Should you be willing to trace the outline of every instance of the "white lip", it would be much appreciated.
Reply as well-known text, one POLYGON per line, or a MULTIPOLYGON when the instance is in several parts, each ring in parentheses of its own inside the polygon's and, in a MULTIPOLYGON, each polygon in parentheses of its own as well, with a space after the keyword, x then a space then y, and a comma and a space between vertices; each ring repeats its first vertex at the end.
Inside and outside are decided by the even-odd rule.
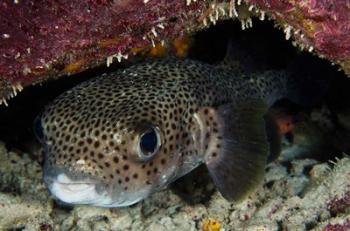
POLYGON ((90 181, 87 178, 86 182, 84 181, 75 181, 71 179, 64 173, 60 173, 57 177, 50 182, 48 186, 50 192, 58 199, 66 203, 71 204, 87 204, 102 207, 123 207, 131 205, 136 203, 141 200, 149 194, 151 190, 150 187, 145 188, 137 192, 133 192, 127 193, 123 192, 119 193, 119 198, 112 198, 111 193, 108 193, 107 190, 102 193, 97 193, 96 188, 96 182, 90 181))
POLYGON ((76 182, 72 180, 64 174, 60 173, 50 186, 49 188, 52 194, 62 201, 68 203, 73 203, 73 204, 77 203, 88 204, 96 200, 99 196, 96 191, 94 183, 76 182))

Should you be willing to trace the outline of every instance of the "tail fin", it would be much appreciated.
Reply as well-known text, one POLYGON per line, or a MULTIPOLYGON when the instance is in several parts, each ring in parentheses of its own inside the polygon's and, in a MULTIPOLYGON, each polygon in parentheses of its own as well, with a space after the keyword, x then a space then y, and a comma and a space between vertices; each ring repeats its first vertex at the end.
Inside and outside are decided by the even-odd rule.
POLYGON ((275 71, 269 70, 270 68, 265 53, 248 46, 245 46, 243 42, 236 38, 231 38, 228 43, 226 56, 219 66, 229 69, 232 73, 237 73, 252 77, 252 78, 262 80, 258 82, 263 85, 258 87, 263 91, 263 95, 267 100, 268 105, 272 105, 277 100, 283 98, 287 98, 291 101, 297 104, 305 107, 309 107, 318 103, 325 95, 329 87, 331 76, 327 63, 322 64, 319 59, 307 54, 300 54, 293 58, 284 65, 286 68, 282 71, 275 71))
POLYGON ((252 74, 253 78, 260 82, 261 93, 263 98, 265 98, 267 102, 270 106, 280 99, 285 98, 301 106, 306 107, 314 106, 319 103, 320 103, 326 94, 329 88, 330 78, 317 78, 320 76, 310 73, 304 72, 303 70, 299 71, 294 71, 290 69, 284 71, 267 71, 260 73, 252 74))

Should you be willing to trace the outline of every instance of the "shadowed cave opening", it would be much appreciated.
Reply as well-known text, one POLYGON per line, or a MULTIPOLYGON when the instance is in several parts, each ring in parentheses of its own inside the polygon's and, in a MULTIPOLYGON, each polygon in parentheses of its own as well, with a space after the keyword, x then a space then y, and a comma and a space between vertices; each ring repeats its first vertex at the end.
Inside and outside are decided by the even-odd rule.
MULTIPOLYGON (((287 41, 282 31, 275 28, 272 22, 254 20, 252 28, 242 31, 240 22, 232 21, 224 21, 203 31, 199 32, 192 37, 191 46, 188 56, 189 58, 210 63, 217 63, 224 58, 229 40, 240 44, 245 49, 252 54, 262 70, 275 69, 289 69, 303 75, 309 75, 315 78, 324 79, 330 76, 329 89, 326 95, 313 107, 306 108, 283 100, 276 105, 277 111, 292 116, 297 122, 306 123, 307 133, 316 144, 305 144, 302 150, 293 149, 302 153, 297 158, 310 157, 324 161, 331 160, 347 152, 349 148, 346 141, 349 136, 350 123, 348 119, 350 115, 350 106, 348 102, 350 98, 349 91, 350 84, 343 72, 337 70, 337 66, 332 66, 329 62, 309 53, 300 51, 299 48, 293 47, 291 41, 287 41), (316 116, 316 122, 311 118, 316 116), (319 131, 325 132, 320 136, 319 131), (317 115, 321 118, 317 120, 317 115), (321 123, 325 123, 324 128, 321 123)), ((23 92, 9 102, 9 107, 0 107, 0 141, 3 141, 9 150, 18 150, 28 153, 35 160, 41 159, 38 151, 39 145, 35 138, 33 131, 33 121, 47 103, 66 90, 87 79, 127 66, 137 60, 136 59, 120 64, 115 63, 109 68, 103 66, 78 74, 62 78, 39 85, 26 88, 23 92)), ((208 184, 210 179, 204 167, 200 167, 188 175, 176 181, 171 188, 190 203, 206 202, 215 188, 208 184)), ((292 132, 287 132, 284 136, 284 146, 292 146, 299 138, 292 132)), ((288 164, 290 153, 286 153, 285 163, 288 164)), ((298 135, 303 135, 303 130, 299 128, 298 135)))

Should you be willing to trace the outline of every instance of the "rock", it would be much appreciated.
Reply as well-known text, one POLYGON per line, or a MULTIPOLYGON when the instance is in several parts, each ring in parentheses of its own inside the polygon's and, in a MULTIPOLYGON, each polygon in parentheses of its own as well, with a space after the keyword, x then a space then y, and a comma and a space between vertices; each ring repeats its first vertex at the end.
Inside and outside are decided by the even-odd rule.
POLYGON ((350 199, 350 158, 345 156, 334 163, 323 163, 310 159, 302 159, 290 161, 288 165, 283 164, 283 160, 271 163, 267 169, 264 184, 257 188, 256 192, 241 202, 237 203, 227 201, 216 191, 207 202, 188 204, 184 201, 171 190, 167 189, 152 195, 143 201, 133 206, 125 208, 98 208, 90 206, 76 206, 70 209, 55 204, 46 191, 42 183, 40 165, 23 153, 8 152, 2 143, 0 143, 0 189, 0 230, 20 228, 26 230, 163 230, 167 231, 176 230, 202 230, 205 219, 213 219, 221 224, 221 230, 279 230, 284 229, 291 230, 322 229, 329 230, 333 227, 347 227, 350 214, 350 199))

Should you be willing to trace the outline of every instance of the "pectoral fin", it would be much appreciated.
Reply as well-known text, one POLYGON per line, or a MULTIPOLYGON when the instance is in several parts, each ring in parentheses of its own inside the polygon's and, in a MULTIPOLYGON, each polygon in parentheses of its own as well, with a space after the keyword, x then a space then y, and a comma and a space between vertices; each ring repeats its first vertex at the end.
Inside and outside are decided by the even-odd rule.
POLYGON ((203 108, 199 113, 199 117, 205 120, 205 134, 202 142, 208 144, 205 150, 205 162, 210 174, 218 189, 225 198, 229 200, 239 200, 243 198, 255 188, 261 181, 263 177, 267 160, 269 153, 269 142, 271 141, 267 136, 264 116, 267 110, 266 104, 259 100, 250 100, 237 104, 226 104, 217 108, 203 108))

